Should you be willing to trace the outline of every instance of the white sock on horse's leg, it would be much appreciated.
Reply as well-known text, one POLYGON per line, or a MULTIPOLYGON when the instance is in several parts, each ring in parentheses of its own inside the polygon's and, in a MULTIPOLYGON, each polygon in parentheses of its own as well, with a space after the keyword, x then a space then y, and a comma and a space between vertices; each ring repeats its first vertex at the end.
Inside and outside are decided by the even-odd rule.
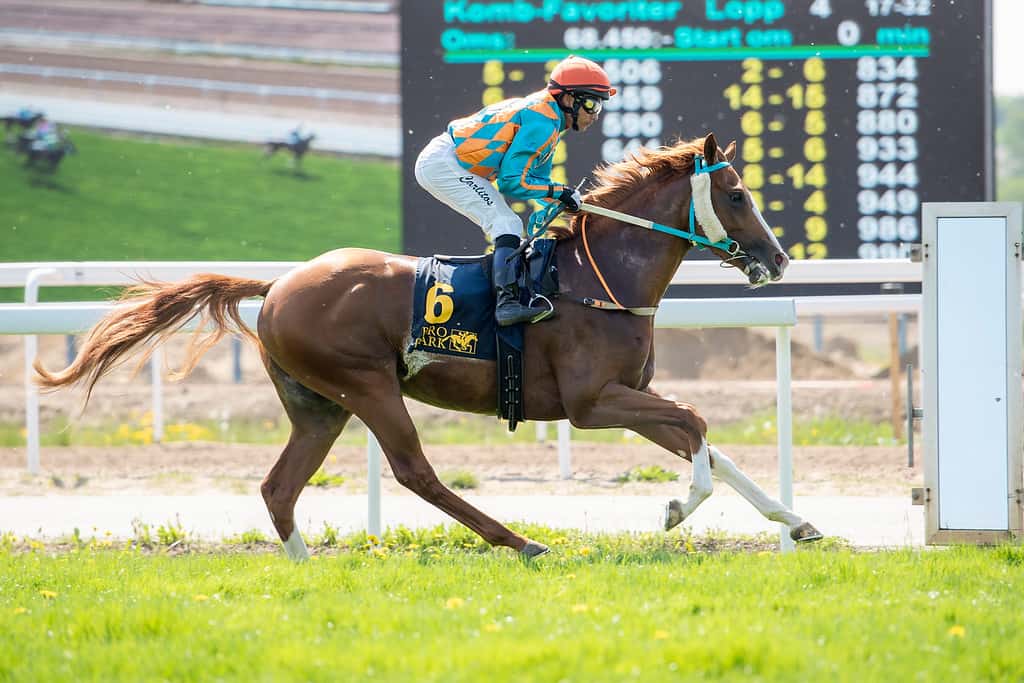
POLYGON ((677 499, 670 501, 666 509, 664 523, 665 529, 669 530, 683 521, 705 500, 713 493, 713 485, 711 475, 711 468, 707 443, 702 438, 701 447, 692 456, 692 474, 688 497, 685 502, 677 499))
POLYGON ((710 445, 709 450, 713 459, 712 468, 713 474, 719 479, 729 485, 747 500, 762 514, 770 520, 782 523, 792 528, 801 524, 805 521, 779 501, 770 497, 754 482, 741 471, 730 458, 722 453, 718 448, 710 445))
POLYGON ((284 542, 284 549, 288 558, 295 562, 303 562, 309 559, 310 556, 306 545, 302 537, 297 528, 293 528, 293 530, 287 541, 284 542))

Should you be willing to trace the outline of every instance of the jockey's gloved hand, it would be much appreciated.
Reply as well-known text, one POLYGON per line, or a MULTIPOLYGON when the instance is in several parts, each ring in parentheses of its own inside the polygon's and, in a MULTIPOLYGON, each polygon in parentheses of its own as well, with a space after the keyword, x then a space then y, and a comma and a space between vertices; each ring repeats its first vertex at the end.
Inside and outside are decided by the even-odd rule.
POLYGON ((560 202, 564 205, 565 209, 568 213, 579 213, 582 202, 582 197, 578 189, 573 188, 569 186, 565 186, 558 198, 560 202))

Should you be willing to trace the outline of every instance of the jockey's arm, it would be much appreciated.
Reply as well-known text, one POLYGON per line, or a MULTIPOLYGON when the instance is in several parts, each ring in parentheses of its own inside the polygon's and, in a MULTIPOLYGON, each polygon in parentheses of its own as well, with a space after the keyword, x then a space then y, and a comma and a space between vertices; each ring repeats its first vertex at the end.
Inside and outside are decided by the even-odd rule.
POLYGON ((564 186, 553 182, 550 177, 552 168, 553 148, 558 143, 559 129, 550 121, 530 112, 523 119, 522 125, 510 144, 499 167, 497 177, 497 187, 502 194, 518 199, 549 199, 558 197, 564 186))

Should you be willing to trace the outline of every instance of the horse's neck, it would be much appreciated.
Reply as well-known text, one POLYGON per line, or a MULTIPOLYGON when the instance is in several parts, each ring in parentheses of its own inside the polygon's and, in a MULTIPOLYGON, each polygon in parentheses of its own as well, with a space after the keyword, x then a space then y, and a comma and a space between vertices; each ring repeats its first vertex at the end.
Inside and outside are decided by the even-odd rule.
MULTIPOLYGON (((579 233, 566 246, 573 252, 568 264, 561 258, 559 268, 563 282, 576 294, 604 299, 608 298, 591 264, 591 258, 616 299, 625 306, 651 306, 660 301, 690 246, 683 240, 666 234, 633 226, 595 215, 588 215, 586 230, 590 258, 579 233)), ((643 189, 607 208, 677 228, 690 199, 690 184, 681 180, 643 189)))

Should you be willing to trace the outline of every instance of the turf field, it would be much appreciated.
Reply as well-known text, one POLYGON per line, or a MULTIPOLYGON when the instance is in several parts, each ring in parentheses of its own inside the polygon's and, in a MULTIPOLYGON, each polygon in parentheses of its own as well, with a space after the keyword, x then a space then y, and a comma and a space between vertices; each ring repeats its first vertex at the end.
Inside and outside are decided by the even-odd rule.
MULTIPOLYGON (((66 158, 55 175, 26 169, 10 149, 0 149, 0 261, 109 260, 305 260, 330 249, 348 245, 399 251, 401 242, 399 171, 395 162, 350 159, 318 155, 306 156, 302 173, 294 172, 283 154, 265 160, 259 147, 119 137, 80 130, 70 131, 79 153, 66 158)), ((4 300, 21 300, 8 290, 4 300)))
POLYGON ((276 553, 224 552, 169 555, 165 551, 109 548, 96 541, 57 551, 10 540, 0 555, 0 680, 489 681, 743 680, 747 681, 1022 680, 1024 653, 1017 642, 1024 625, 1024 551, 1019 547, 859 553, 825 545, 782 557, 770 551, 701 552, 701 541, 676 535, 594 536, 534 529, 534 536, 552 544, 553 554, 526 564, 504 550, 486 550, 468 531, 394 532, 381 541, 357 537, 298 567, 276 553))

